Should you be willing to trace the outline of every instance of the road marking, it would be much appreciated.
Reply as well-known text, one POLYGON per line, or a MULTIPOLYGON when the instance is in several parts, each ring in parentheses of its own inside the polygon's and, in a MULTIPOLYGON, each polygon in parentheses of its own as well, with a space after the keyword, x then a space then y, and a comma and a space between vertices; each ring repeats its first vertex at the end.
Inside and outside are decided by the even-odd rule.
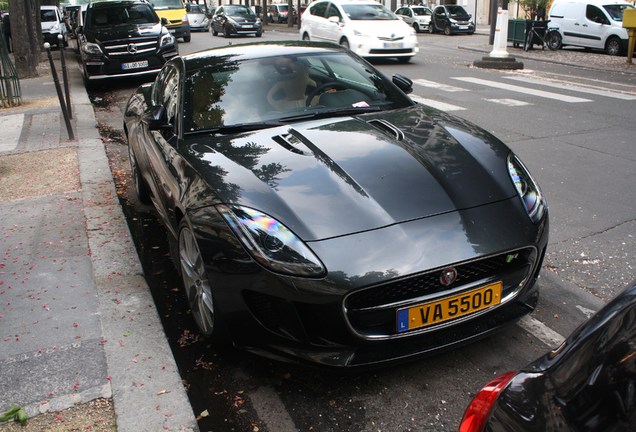
POLYGON ((595 311, 584 307, 579 305, 577 305, 576 308, 582 312, 588 319, 593 315, 594 315, 595 311))
POLYGON ((484 99, 487 101, 503 105, 513 107, 522 106, 533 105, 530 103, 513 99, 508 99, 504 98, 502 99, 484 99))
POLYGON ((24 114, 11 114, 13 115, 0 116, 0 130, 3 132, 0 135, 0 151, 9 151, 13 150, 17 147, 24 120, 24 114))
POLYGON ((431 99, 424 98, 414 95, 410 95, 411 99, 419 103, 427 105, 445 112, 452 111, 456 111, 465 110, 466 108, 461 107, 454 105, 441 102, 431 99))
POLYGON ((423 87, 432 88, 448 92, 455 92, 470 91, 467 89, 453 86, 422 79, 414 79, 413 83, 423 87))
POLYGON ((298 430, 288 412, 284 404, 274 389, 267 386, 260 387, 255 390, 250 392, 250 400, 260 420, 266 425, 268 430, 282 432, 295 432, 298 430))
POLYGON ((545 344, 553 349, 558 347, 565 339, 562 335, 551 329, 543 323, 527 315, 526 315, 517 322, 519 326, 537 338, 545 344))
POLYGON ((592 102, 591 100, 587 99, 564 95, 540 90, 493 81, 492 81, 471 77, 451 77, 454 79, 461 81, 510 91, 551 99, 557 100, 570 103, 592 102))
POLYGON ((624 93, 623 92, 600 88, 589 87, 577 85, 565 81, 549 80, 540 80, 528 77, 518 76, 506 76, 506 78, 530 84, 564 89, 578 92, 625 100, 636 100, 636 95, 624 93))

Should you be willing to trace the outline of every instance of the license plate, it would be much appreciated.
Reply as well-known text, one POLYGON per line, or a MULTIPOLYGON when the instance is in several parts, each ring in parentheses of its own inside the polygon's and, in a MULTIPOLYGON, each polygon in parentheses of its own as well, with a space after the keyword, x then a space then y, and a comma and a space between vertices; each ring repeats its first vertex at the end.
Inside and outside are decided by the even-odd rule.
POLYGON ((142 61, 132 62, 122 64, 122 70, 126 70, 142 68, 148 67, 148 63, 147 59, 142 61))
POLYGON ((243 25, 242 28, 250 29, 254 27, 254 25, 246 24, 248 25, 243 25))
POLYGON ((397 331, 402 332, 425 327, 445 322, 483 310, 501 303, 502 282, 497 282, 476 289, 453 296, 430 302, 397 310, 397 331))
POLYGON ((468 26, 459 26, 458 28, 462 30, 467 29, 468 29, 468 26))
POLYGON ((404 45, 400 42, 384 42, 384 45, 383 45, 385 49, 396 49, 404 47, 402 46, 404 45))

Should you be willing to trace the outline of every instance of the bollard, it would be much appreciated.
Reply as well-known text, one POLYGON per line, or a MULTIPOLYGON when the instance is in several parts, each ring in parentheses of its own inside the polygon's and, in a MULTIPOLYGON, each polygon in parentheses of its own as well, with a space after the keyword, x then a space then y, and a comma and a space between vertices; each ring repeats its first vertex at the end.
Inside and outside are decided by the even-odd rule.
POLYGON ((44 45, 49 61, 54 82, 58 96, 65 122, 70 141, 71 140, 75 140, 74 134, 72 128, 64 99, 55 66, 50 49, 50 45, 47 41, 44 45))
POLYGON ((62 73, 64 85, 65 94, 66 102, 66 106, 69 118, 71 119, 73 118, 71 101, 70 96, 69 83, 68 74, 66 66, 65 55, 65 50, 63 40, 64 39, 62 35, 58 35, 58 46, 60 50, 61 60, 62 73))

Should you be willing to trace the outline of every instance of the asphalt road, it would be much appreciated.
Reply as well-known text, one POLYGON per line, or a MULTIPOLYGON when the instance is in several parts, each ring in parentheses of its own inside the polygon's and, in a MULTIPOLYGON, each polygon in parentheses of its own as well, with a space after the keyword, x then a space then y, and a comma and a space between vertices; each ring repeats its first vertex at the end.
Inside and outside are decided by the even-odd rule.
MULTIPOLYGON (((483 54, 457 47, 461 45, 480 45, 479 35, 450 37, 419 34, 422 51, 411 63, 375 62, 385 74, 401 73, 415 80, 413 97, 472 121, 496 135, 519 154, 540 183, 550 206, 551 226, 549 250, 539 282, 541 297, 538 309, 529 318, 484 341, 456 351, 371 373, 338 375, 269 361, 240 352, 217 352, 197 336, 195 326, 184 312, 186 308, 153 212, 137 203, 129 190, 123 197, 132 231, 141 243, 140 254, 151 286, 196 415, 203 413, 200 423, 201 430, 306 431, 455 431, 467 403, 478 389, 497 374, 517 369, 551 348, 635 277, 636 255, 635 189, 636 171, 635 125, 636 85, 633 75, 583 69, 552 63, 525 61, 525 69, 514 73, 473 68, 471 63, 483 54)), ((121 111, 135 84, 117 83, 108 91, 92 95, 106 102, 95 114, 103 126, 121 130, 121 111)), ((180 45, 181 54, 230 43, 250 42, 253 38, 224 39, 207 33, 194 34, 191 43, 180 45)), ((126 166, 125 146, 115 140, 110 145, 123 170, 126 166)), ((274 31, 270 25, 262 40, 290 39, 295 35, 274 31)))

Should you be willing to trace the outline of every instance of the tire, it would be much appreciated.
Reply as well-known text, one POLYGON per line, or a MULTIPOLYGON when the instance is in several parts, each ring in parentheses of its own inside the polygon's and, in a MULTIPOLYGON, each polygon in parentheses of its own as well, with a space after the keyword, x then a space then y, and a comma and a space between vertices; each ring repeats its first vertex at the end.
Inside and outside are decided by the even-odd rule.
POLYGON ((179 269, 192 316, 203 335, 215 342, 222 342, 225 338, 220 321, 217 307, 212 290, 211 282, 207 275, 200 250, 193 231, 185 217, 179 223, 178 245, 177 245, 179 269))
POLYGON ((218 36, 218 31, 213 27, 212 26, 212 31, 211 29, 213 36, 218 36))
POLYGON ((341 39, 339 44, 343 47, 347 49, 348 50, 350 50, 350 45, 347 39, 346 38, 342 38, 344 39, 341 39))
POLYGON ((255 35, 255 37, 260 38, 262 36, 262 32, 256 32, 255 35))
POLYGON ((150 193, 148 187, 140 173, 137 161, 133 151, 129 143, 128 149, 129 155, 129 161, 131 168, 131 174, 136 193, 138 198, 141 203, 146 204, 150 204, 151 202, 150 193))
POLYGON ((183 39, 185 43, 189 43, 191 40, 191 34, 190 34, 183 36, 183 39))
POLYGON ((534 35, 532 32, 529 32, 526 36, 526 38, 524 44, 524 48, 523 46, 524 51, 529 51, 527 50, 532 49, 532 39, 534 35))
POLYGON ((398 62, 405 64, 410 62, 411 58, 410 56, 399 56, 401 57, 397 57, 398 62))
POLYGON ((416 33, 420 33, 421 31, 421 30, 418 24, 414 22, 413 27, 416 33))
POLYGON ((554 50, 552 51, 559 50, 562 46, 562 38, 559 32, 554 30, 549 32, 545 38, 545 41, 547 46, 549 50, 554 50))
POLYGON ((434 34, 435 32, 435 28, 433 22, 430 22, 428 28, 429 35, 430 34, 434 34))
POLYGON ((447 37, 448 36, 452 34, 451 30, 450 25, 446 25, 444 28, 444 33, 447 37))
POLYGON ((223 27, 223 36, 224 38, 228 38, 230 37, 230 33, 228 31, 226 27, 223 27))
POLYGON ((302 37, 302 40, 305 41, 310 41, 310 37, 308 33, 304 33, 302 37))
POLYGON ((615 56, 621 55, 622 51, 622 47, 620 39, 616 37, 610 37, 607 41, 605 46, 605 50, 608 55, 615 56))

